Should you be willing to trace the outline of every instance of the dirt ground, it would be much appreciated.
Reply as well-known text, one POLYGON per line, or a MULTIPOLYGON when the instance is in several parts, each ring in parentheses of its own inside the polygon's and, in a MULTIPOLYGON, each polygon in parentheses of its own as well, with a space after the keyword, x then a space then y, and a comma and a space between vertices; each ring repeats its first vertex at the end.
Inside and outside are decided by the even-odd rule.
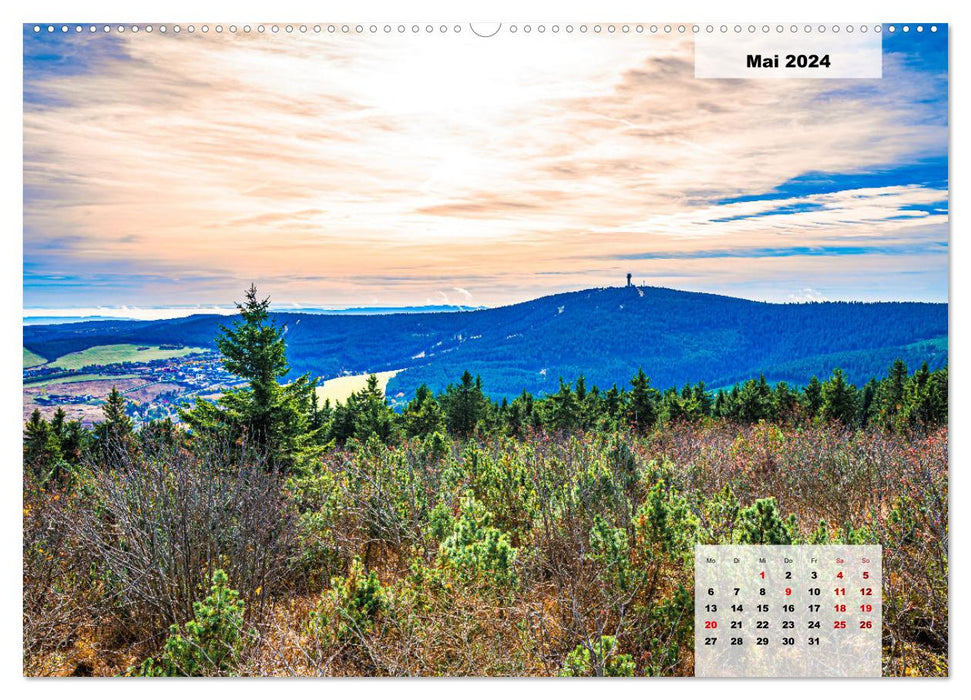
MULTIPOLYGON (((25 422, 35 408, 39 408, 44 418, 50 418, 57 411, 58 405, 40 405, 35 401, 39 397, 44 397, 51 394, 76 397, 90 396, 95 400, 103 400, 114 386, 123 393, 127 401, 138 404, 153 400, 158 394, 177 390, 181 387, 177 384, 151 382, 141 378, 117 378, 119 379, 83 381, 43 386, 25 386, 23 392, 23 417, 25 422)), ((85 404, 70 404, 61 406, 65 411, 69 420, 80 420, 87 425, 102 420, 101 405, 85 404)))

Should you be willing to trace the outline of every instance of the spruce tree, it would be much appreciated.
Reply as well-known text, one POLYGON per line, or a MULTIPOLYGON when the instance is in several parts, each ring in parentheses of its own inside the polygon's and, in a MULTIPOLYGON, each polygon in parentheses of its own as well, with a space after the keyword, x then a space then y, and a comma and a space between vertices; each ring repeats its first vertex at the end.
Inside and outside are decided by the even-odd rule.
POLYGON ((805 406, 807 413, 810 418, 815 418, 819 415, 822 408, 823 401, 822 396, 822 385, 814 374, 803 391, 805 406))
POLYGON ((822 388, 822 414, 824 418, 838 421, 846 425, 854 425, 857 419, 858 403, 856 388, 845 380, 845 376, 842 370, 837 368, 830 379, 825 382, 822 388))
POLYGON ((886 377, 880 383, 877 400, 878 406, 877 410, 880 422, 886 429, 894 429, 898 420, 905 408, 905 393, 909 377, 907 365, 898 357, 891 366, 886 377))
POLYGON ((871 378, 864 386, 860 393, 860 404, 859 409, 861 426, 865 427, 869 424, 876 411, 876 402, 879 391, 879 384, 875 378, 871 378))
POLYGON ((773 399, 775 410, 776 418, 784 421, 791 420, 796 412, 798 401, 798 394, 790 388, 787 382, 781 380, 775 387, 773 399))
POLYGON ((938 425, 946 425, 948 421, 949 398, 948 383, 948 370, 946 366, 933 372, 930 376, 928 390, 929 412, 929 422, 938 425))
POLYGON ((660 401, 660 393, 650 385, 650 378, 644 373, 643 369, 639 369, 637 373, 631 380, 631 390, 628 395, 628 403, 627 408, 628 418, 633 426, 640 432, 647 432, 653 428, 658 418, 658 405, 660 401))
POLYGON ((61 457, 60 445, 50 425, 42 416, 39 410, 35 408, 25 425, 24 432, 24 450, 23 455, 25 468, 30 471, 39 484, 43 484, 47 482, 50 473, 61 457))
POLYGON ((606 420, 609 426, 615 427, 621 416, 624 405, 624 396, 615 383, 604 395, 603 404, 603 411, 606 420))
POLYGON ((693 400, 695 404, 698 417, 706 417, 710 415, 712 410, 712 401, 704 381, 700 381, 693 387, 693 400))
POLYGON ((103 421, 95 424, 93 429, 94 441, 92 452, 102 466, 110 468, 115 461, 130 451, 134 446, 132 438, 134 430, 134 423, 127 414, 125 397, 113 386, 102 407, 103 421))
POLYGON ((488 400, 483 393, 481 377, 473 378, 470 372, 466 371, 462 375, 460 385, 449 385, 442 399, 449 431, 456 435, 467 437, 473 434, 480 420, 485 417, 488 400))
POLYGON ((429 388, 426 384, 422 384, 416 390, 415 397, 405 408, 402 415, 406 433, 410 436, 419 436, 424 437, 436 432, 445 432, 445 420, 441 407, 429 388))
POLYGON ((34 476, 41 485, 60 480, 69 468, 79 465, 89 445, 90 433, 79 421, 69 421, 64 410, 59 407, 49 422, 43 419, 39 409, 34 409, 24 428, 24 465, 34 476))
POLYGON ((904 409, 904 414, 910 426, 918 426, 927 427, 947 422, 947 380, 946 369, 931 373, 925 361, 909 380, 905 388, 904 409))
POLYGON ((254 284, 245 292, 245 301, 237 304, 239 316, 230 327, 221 326, 216 342, 227 371, 247 381, 247 388, 227 391, 216 401, 198 400, 194 407, 181 410, 179 415, 193 431, 202 436, 243 443, 249 447, 264 452, 272 465, 279 469, 288 469, 301 464, 313 454, 319 434, 310 427, 312 397, 315 387, 309 375, 304 375, 287 384, 279 382, 289 372, 283 331, 269 315, 270 298, 260 299, 254 284))
POLYGON ((365 442, 372 436, 376 436, 379 440, 387 444, 391 442, 396 433, 395 412, 389 407, 376 375, 370 374, 367 380, 365 388, 358 392, 356 397, 355 436, 360 441, 365 442))
POLYGON ((104 420, 95 426, 95 435, 102 451, 121 447, 133 430, 133 423, 126 411, 126 402, 122 394, 113 386, 107 397, 102 409, 104 420))
POLYGON ((524 389, 523 392, 511 402, 506 413, 506 424, 511 434, 515 436, 521 436, 528 428, 535 427, 536 421, 536 417, 534 411, 534 397, 524 389))
MULTIPOLYGON (((549 428, 558 431, 572 431, 577 427, 579 416, 579 407, 577 398, 570 384, 564 381, 561 376, 559 383, 559 390, 554 394, 549 395, 543 402, 544 412, 544 421, 549 428)), ((584 387, 584 394, 587 392, 584 387)))
POLYGON ((745 422, 753 423, 773 417, 773 392, 764 375, 760 375, 758 380, 749 380, 743 386, 739 398, 738 417, 745 422))

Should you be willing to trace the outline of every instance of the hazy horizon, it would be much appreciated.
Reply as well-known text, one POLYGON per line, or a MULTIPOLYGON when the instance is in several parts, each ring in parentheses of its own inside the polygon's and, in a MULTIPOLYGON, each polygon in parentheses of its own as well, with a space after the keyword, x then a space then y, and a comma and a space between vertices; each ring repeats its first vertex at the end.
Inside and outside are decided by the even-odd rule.
MULTIPOLYGON (((234 303, 216 306, 183 305, 177 306, 122 306, 42 308, 35 307, 22 309, 25 323, 30 319, 30 325, 42 325, 49 320, 64 318, 66 323, 75 320, 166 320, 200 314, 233 316, 238 311, 234 303)), ((371 315, 402 313, 456 312, 487 309, 524 303, 548 296, 598 289, 622 288, 624 284, 571 290, 565 290, 496 305, 437 304, 388 306, 349 306, 329 307, 295 303, 277 303, 271 299, 271 310, 278 312, 321 314, 352 314, 356 312, 371 315)), ((735 297, 752 301, 779 304, 800 304, 818 302, 848 302, 949 303, 947 299, 938 302, 913 299, 793 299, 785 301, 772 301, 742 297, 735 297)), ((702 291, 659 287, 689 293, 716 293, 702 291)), ((645 288, 656 285, 637 285, 633 286, 645 288)))

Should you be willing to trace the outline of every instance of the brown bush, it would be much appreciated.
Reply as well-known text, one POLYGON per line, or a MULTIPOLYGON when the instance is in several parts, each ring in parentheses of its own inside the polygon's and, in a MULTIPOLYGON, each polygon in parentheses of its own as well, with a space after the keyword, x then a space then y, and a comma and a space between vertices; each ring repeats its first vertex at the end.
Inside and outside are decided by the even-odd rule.
POLYGON ((193 618, 192 602, 200 599, 215 568, 223 569, 246 601, 248 613, 259 615, 267 598, 285 587, 295 536, 295 516, 283 490, 281 478, 267 468, 266 460, 243 446, 213 443, 191 450, 179 444, 160 440, 137 450, 112 450, 108 461, 88 464, 80 484, 85 500, 59 512, 74 547, 83 548, 116 607, 137 630, 164 631, 169 625, 193 618))

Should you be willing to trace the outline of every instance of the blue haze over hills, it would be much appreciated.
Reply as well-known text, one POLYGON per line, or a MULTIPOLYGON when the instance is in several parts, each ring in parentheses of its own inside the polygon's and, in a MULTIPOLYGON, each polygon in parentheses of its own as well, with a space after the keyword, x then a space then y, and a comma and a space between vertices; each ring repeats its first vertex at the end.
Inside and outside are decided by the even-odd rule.
MULTIPOLYGON (((437 391, 457 381, 465 369, 482 376, 485 391, 495 397, 557 391, 560 377, 570 382, 583 373, 589 386, 623 386, 641 366, 659 389, 701 380, 713 389, 764 374, 769 380, 803 384, 813 375, 828 376, 834 367, 843 367, 851 381, 860 385, 873 376, 883 375, 894 358, 901 357, 912 369, 926 360, 932 370, 947 364, 948 305, 944 303, 902 302, 832 302, 777 304, 655 287, 618 287, 593 289, 548 296, 515 305, 481 310, 415 313, 355 314, 274 313, 274 320, 285 329, 292 377, 307 372, 324 379, 344 374, 404 369, 388 383, 388 396, 408 399, 422 382, 437 391)), ((229 316, 197 315, 161 321, 97 321, 24 327, 24 346, 49 360, 90 346, 120 343, 174 343, 215 348, 213 339, 229 316)))

